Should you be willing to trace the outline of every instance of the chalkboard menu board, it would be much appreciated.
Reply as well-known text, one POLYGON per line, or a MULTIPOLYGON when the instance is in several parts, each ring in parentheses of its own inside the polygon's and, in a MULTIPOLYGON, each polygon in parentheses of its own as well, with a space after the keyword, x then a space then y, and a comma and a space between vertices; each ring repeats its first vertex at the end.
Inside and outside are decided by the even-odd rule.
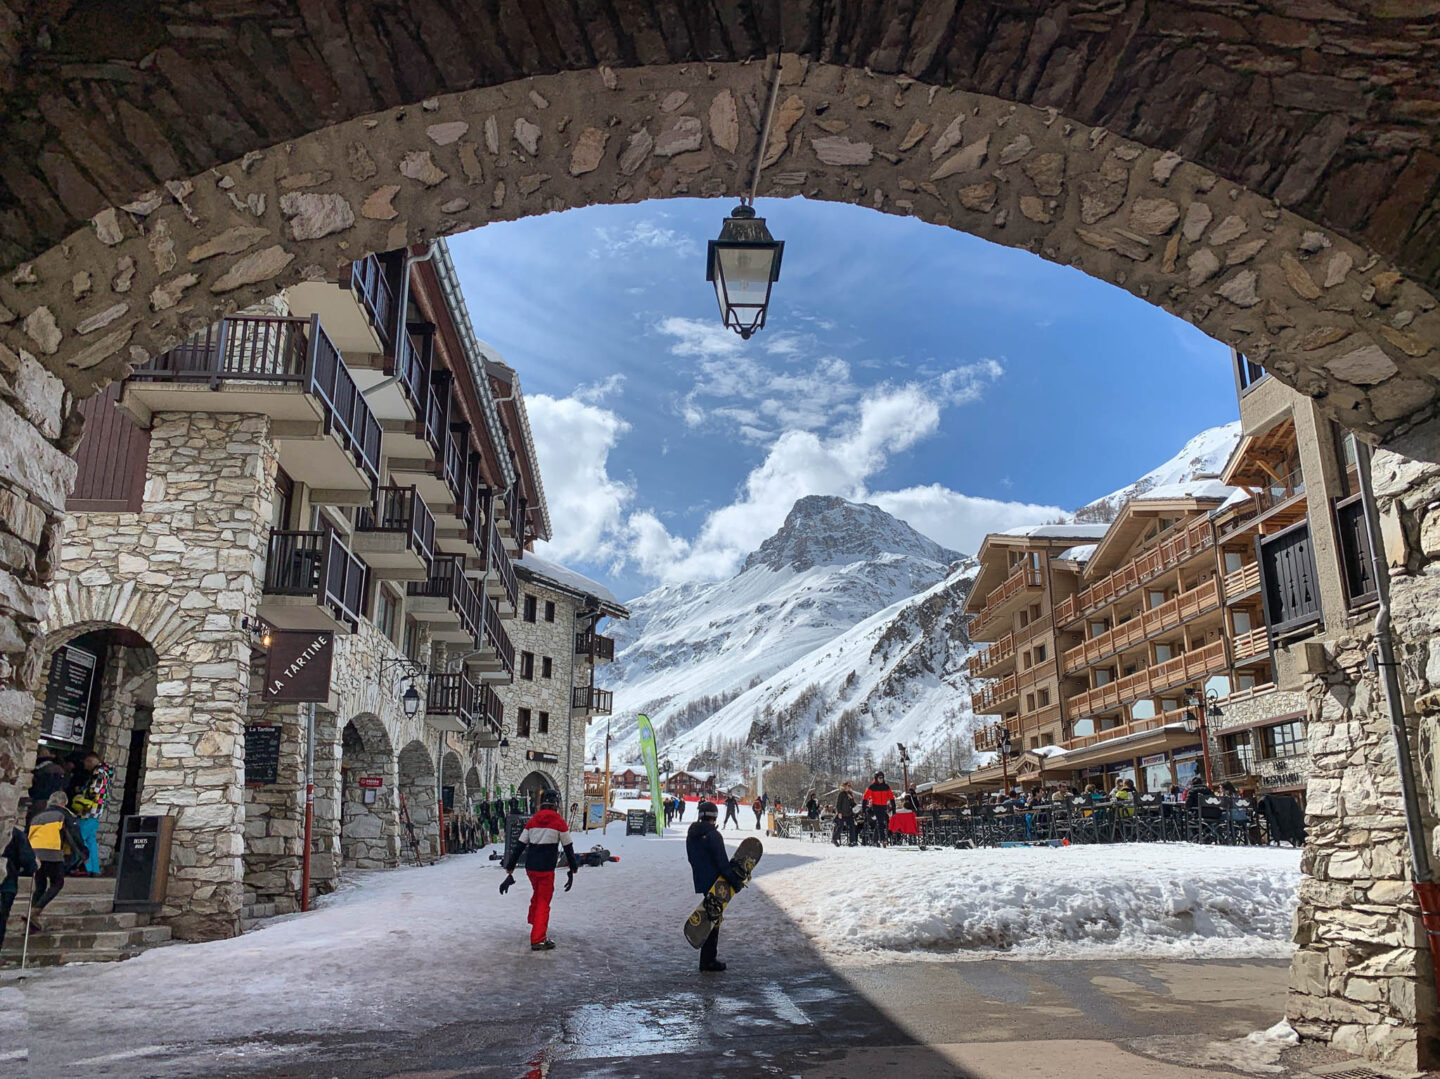
POLYGON ((504 862, 508 864, 520 835, 529 819, 528 815, 511 814, 505 818, 504 851, 502 858, 504 862))
POLYGON ((634 835, 657 834, 655 813, 641 810, 627 810, 626 815, 626 836, 634 835))
POLYGON ((275 725, 251 724, 245 729, 245 756, 244 760, 245 780, 246 785, 258 785, 277 783, 282 729, 275 725))
POLYGON ((66 645, 56 651, 52 659, 44 703, 43 736, 80 745, 85 742, 94 690, 98 679, 100 660, 98 653, 75 645, 66 645))

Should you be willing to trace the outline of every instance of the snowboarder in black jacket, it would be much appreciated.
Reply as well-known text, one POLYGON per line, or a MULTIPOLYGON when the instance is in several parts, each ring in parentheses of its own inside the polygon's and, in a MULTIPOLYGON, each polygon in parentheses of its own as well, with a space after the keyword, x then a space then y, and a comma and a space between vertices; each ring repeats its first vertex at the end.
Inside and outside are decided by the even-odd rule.
MULTIPOLYGON (((686 837, 686 852, 692 871, 694 890, 704 896, 719 878, 723 877, 736 888, 743 886, 745 878, 730 862, 723 839, 717 826, 718 806, 707 800, 699 803, 699 819, 691 825, 686 837)), ((703 972, 719 972, 726 970, 726 964, 717 960, 719 923, 718 921, 700 949, 699 969, 703 972)))

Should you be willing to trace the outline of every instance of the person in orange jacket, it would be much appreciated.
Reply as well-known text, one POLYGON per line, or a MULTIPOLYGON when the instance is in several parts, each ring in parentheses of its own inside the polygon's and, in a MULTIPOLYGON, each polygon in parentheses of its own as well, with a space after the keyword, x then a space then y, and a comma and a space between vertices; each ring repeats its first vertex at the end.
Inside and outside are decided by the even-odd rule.
POLYGON ((871 785, 867 788, 863 797, 863 803, 871 825, 874 841, 877 846, 888 846, 888 816, 895 806, 896 798, 894 792, 885 780, 884 772, 876 771, 871 785))
POLYGON ((532 886, 532 895, 527 920, 531 927, 531 951, 547 951, 555 948, 555 943, 548 938, 548 925, 558 859, 562 847, 569 867, 564 891, 570 891, 579 865, 568 824, 557 810, 561 803, 559 791, 547 790, 540 795, 538 812, 528 821, 508 859, 502 863, 508 875, 498 889, 503 896, 515 882, 514 869, 524 853, 526 872, 532 886))

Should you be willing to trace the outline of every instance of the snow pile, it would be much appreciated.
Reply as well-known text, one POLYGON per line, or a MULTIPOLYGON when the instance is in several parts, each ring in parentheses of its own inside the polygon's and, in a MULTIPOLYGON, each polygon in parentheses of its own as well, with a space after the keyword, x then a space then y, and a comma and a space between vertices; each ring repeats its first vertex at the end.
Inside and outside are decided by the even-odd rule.
MULTIPOLYGON (((1291 952, 1291 924, 1299 880, 1299 851, 1148 844, 1144 845, 922 851, 824 848, 826 857, 765 875, 759 886, 785 908, 822 950, 844 958, 863 960, 917 952, 944 958, 1010 956, 1029 958, 1122 956, 1283 957, 1291 952)), ((814 850, 808 843, 784 842, 783 850, 814 850)))

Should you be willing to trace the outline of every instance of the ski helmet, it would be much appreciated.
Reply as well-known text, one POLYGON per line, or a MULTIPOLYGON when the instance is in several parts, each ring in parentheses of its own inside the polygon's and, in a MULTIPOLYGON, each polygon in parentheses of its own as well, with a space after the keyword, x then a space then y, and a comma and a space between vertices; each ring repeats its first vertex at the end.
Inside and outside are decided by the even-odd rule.
POLYGON ((539 806, 542 808, 547 808, 558 809, 561 800, 559 792, 555 790, 545 790, 541 792, 539 799, 539 806))
POLYGON ((718 808, 715 803, 707 800, 702 800, 699 804, 698 808, 699 818, 702 821, 708 820, 713 821, 718 818, 718 808))
POLYGON ((874 780, 878 782, 882 782, 886 779, 883 771, 877 771, 874 775, 874 780))

